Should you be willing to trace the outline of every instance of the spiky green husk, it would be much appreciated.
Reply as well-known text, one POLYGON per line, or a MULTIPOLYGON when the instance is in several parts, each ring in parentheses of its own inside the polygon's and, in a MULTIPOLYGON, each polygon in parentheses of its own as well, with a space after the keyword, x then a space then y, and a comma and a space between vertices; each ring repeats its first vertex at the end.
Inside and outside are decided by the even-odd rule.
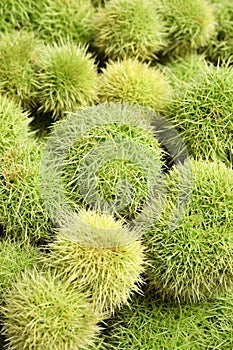
POLYGON ((214 35, 216 22, 214 14, 214 7, 204 0, 160 0, 160 4, 158 6, 158 10, 165 24, 166 28, 168 43, 167 47, 162 51, 171 55, 181 55, 203 46, 209 43, 211 38, 214 35))
POLYGON ((231 0, 211 0, 215 7, 216 16, 217 24, 215 34, 211 39, 211 40, 207 46, 204 51, 210 61, 216 64, 220 61, 221 63, 225 62, 232 63, 233 61, 233 33, 232 29, 233 17, 233 8, 231 0))
POLYGON ((33 93, 35 93, 33 83, 35 76, 34 61, 39 50, 40 40, 36 39, 33 33, 29 33, 22 31, 16 31, 0 35, 0 72, 1 70, 0 79, 0 93, 4 94, 14 99, 17 103, 21 103, 23 106, 28 108, 32 102, 33 93))
POLYGON ((105 69, 104 68, 100 77, 99 90, 99 98, 101 102, 128 102, 128 103, 141 105, 159 112, 164 112, 171 101, 172 94, 172 90, 168 79, 158 70, 149 66, 148 64, 139 62, 134 59, 124 59, 126 60, 116 62, 110 61, 105 69))
POLYGON ((82 107, 92 103, 96 99, 97 89, 97 73, 96 68, 90 54, 87 53, 87 48, 74 45, 70 43, 65 43, 57 45, 56 44, 45 47, 38 60, 36 88, 37 90, 36 101, 39 111, 45 113, 50 112, 55 119, 59 119, 66 112, 72 112, 80 107, 82 107))
POLYGON ((63 221, 58 223, 60 232, 67 237, 72 241, 77 242, 81 245, 86 246, 93 248, 110 248, 115 249, 115 247, 122 246, 134 241, 138 239, 140 235, 137 230, 133 230, 129 231, 126 227, 123 227, 123 221, 117 220, 112 216, 114 215, 104 212, 100 213, 95 210, 88 210, 80 209, 77 213, 69 214, 63 221))
POLYGON ((0 153, 0 157, 6 149, 19 141, 23 143, 25 139, 29 138, 29 126, 30 120, 28 117, 28 113, 24 112, 20 106, 16 103, 10 99, 3 95, 0 95, 0 153))
POLYGON ((158 139, 154 137, 155 131, 151 123, 155 121, 160 122, 160 116, 151 110, 138 106, 127 104, 106 103, 82 109, 77 113, 72 113, 66 120, 58 121, 54 127, 47 144, 42 162, 42 190, 44 194, 45 204, 52 219, 62 221, 62 216, 68 216, 79 207, 90 208, 112 213, 117 217, 132 220, 146 205, 146 201, 155 194, 155 188, 160 181, 164 159, 164 152, 158 139))
POLYGON ((167 116, 174 126, 179 132, 189 151, 190 155, 198 159, 200 157, 213 159, 217 157, 221 160, 227 163, 232 162, 232 151, 233 107, 232 90, 233 82, 233 71, 232 67, 224 66, 209 66, 209 69, 204 68, 189 85, 185 85, 182 89, 178 89, 173 103, 169 106, 170 110, 167 116))
POLYGON ((102 339, 102 343, 97 342, 93 349, 97 349, 101 350, 108 349, 120 350, 124 349, 141 350, 149 350, 153 349, 158 350, 183 350, 224 349, 228 350, 232 349, 233 343, 232 324, 232 292, 214 299, 192 305, 186 305, 178 306, 168 302, 163 302, 156 296, 148 292, 142 296, 135 296, 130 305, 123 308, 113 317, 107 321, 107 329, 104 333, 102 339))
POLYGON ((86 211, 84 210, 80 210, 79 215, 81 220, 82 220, 87 224, 98 229, 108 229, 106 228, 113 229, 118 229, 122 228, 122 223, 118 220, 117 222, 114 218, 114 217, 105 213, 101 213, 101 214, 95 211, 90 210, 86 211))
POLYGON ((31 20, 34 30, 39 38, 43 39, 46 43, 52 43, 54 42, 59 43, 61 39, 64 41, 72 41, 77 44, 90 42, 92 38, 92 32, 94 12, 95 12, 90 0, 42 0, 37 3, 32 14, 32 18, 31 20))
POLYGON ((0 217, 0 223, 3 227, 6 236, 13 236, 15 239, 35 241, 42 239, 48 239, 51 235, 51 227, 48 216, 43 207, 43 202, 41 197, 39 179, 40 163, 43 149, 43 145, 37 144, 33 139, 29 140, 24 140, 20 139, 7 148, 0 156, 0 217))
POLYGON ((9 1, 4 1, 1 3, 0 12, 0 19, 1 17, 0 26, 0 32, 4 32, 7 33, 11 31, 18 30, 19 30, 26 25, 28 28, 30 21, 31 15, 33 12, 34 7, 35 9, 35 1, 29 0, 23 0, 19 1, 11 0, 7 0, 9 1))
POLYGON ((127 303, 133 292, 139 291, 139 285, 142 283, 141 274, 145 269, 145 261, 144 248, 140 241, 134 241, 123 245, 119 244, 120 240, 120 230, 124 236, 126 231, 110 217, 102 214, 87 212, 81 212, 81 219, 84 224, 80 226, 75 230, 74 224, 69 232, 69 227, 65 227, 65 234, 62 230, 57 235, 55 241, 49 244, 50 254, 44 258, 45 268, 48 265, 56 269, 60 275, 65 277, 72 285, 89 293, 96 309, 101 312, 113 312, 123 304, 127 303), (92 246, 88 244, 79 243, 82 239, 87 230, 86 225, 89 224, 90 236, 97 237, 101 234, 100 229, 103 229, 102 236, 106 232, 107 235, 111 229, 117 231, 118 237, 118 244, 114 242, 116 246, 105 247, 101 247, 102 239, 100 239, 100 246, 92 246))
POLYGON ((90 0, 42 0, 38 1, 26 0, 22 0, 18 2, 14 0, 10 0, 3 3, 0 9, 1 20, 0 27, 0 31, 8 33, 7 32, 24 29, 35 32, 36 36, 47 42, 60 42, 61 39, 74 41, 76 43, 84 43, 91 42, 92 38, 92 33, 94 13, 95 12, 90 0))
POLYGON ((93 32, 94 38, 94 44, 97 49, 106 56, 114 60, 126 57, 136 58, 143 61, 147 60, 151 60, 155 57, 155 53, 159 51, 164 44, 164 28, 161 19, 158 17, 156 8, 152 2, 147 0, 134 0, 130 1, 124 0, 112 0, 107 2, 104 8, 99 8, 99 12, 96 18, 93 32))
POLYGON ((181 88, 189 83, 194 79, 196 79, 198 75, 203 73, 208 67, 208 63, 204 55, 199 54, 195 53, 190 53, 192 54, 187 54, 183 57, 178 57, 169 61, 164 68, 164 74, 169 76, 172 85, 174 85, 175 89, 179 88, 181 85, 181 88))
MULTIPOLYGON (((97 208, 100 203, 107 202, 116 217, 128 220, 132 219, 138 213, 149 196, 148 179, 144 169, 137 162, 139 150, 133 145, 135 144, 143 148, 145 153, 149 151, 154 160, 154 164, 149 163, 151 167, 162 166, 162 157, 163 153, 158 141, 150 132, 137 127, 125 124, 122 125, 112 124, 93 128, 77 140, 74 145, 70 148, 65 160, 62 175, 63 186, 72 206, 78 205, 87 206, 93 202, 97 203, 97 208), (97 162, 99 167, 96 172, 94 182, 89 181, 87 191, 88 192, 84 192, 85 187, 81 181, 85 180, 79 169, 90 153, 102 147, 102 151, 94 157, 93 164, 89 164, 90 172, 94 172, 91 166, 97 162), (125 155, 120 156, 115 154, 118 143, 120 148, 122 144, 125 148, 125 155), (128 160, 127 154, 128 144, 124 145, 124 142, 131 142, 133 149, 128 160), (101 164, 102 155, 109 157, 101 164), (124 183, 122 188, 122 181, 124 183)), ((146 153, 145 158, 146 163, 146 153)))
POLYGON ((19 276, 19 274, 25 270, 30 269, 34 267, 40 254, 39 249, 34 247, 29 244, 21 244, 13 242, 9 240, 0 242, 0 303, 4 302, 5 295, 12 285, 17 279, 19 276))
POLYGON ((92 305, 86 295, 74 289, 66 282, 60 279, 54 274, 48 272, 44 273, 39 273, 35 271, 24 273, 12 287, 6 298, 6 305, 2 309, 4 317, 4 332, 9 343, 9 349, 41 350, 52 349, 57 350, 80 349, 89 344, 92 344, 99 330, 97 323, 101 318, 93 310, 92 305))
POLYGON ((1 235, 12 236, 16 239, 23 240, 28 238, 33 241, 49 237, 51 233, 51 228, 48 217, 44 210, 40 193, 38 176, 40 167, 40 160, 42 156, 42 146, 37 146, 33 137, 29 132, 29 126, 30 120, 27 113, 23 112, 20 106, 10 99, 5 96, 0 96, 0 116, 1 120, 0 125, 0 224, 3 228, 1 235))
MULTIPOLYGON (((163 214, 152 230, 144 236, 144 242, 148 249, 148 256, 150 264, 148 275, 152 285, 160 292, 163 297, 168 297, 180 302, 195 302, 208 297, 214 293, 228 289, 233 283, 233 238, 232 234, 233 226, 232 222, 233 208, 233 171, 225 166, 222 162, 192 161, 193 183, 189 206, 185 213, 181 213, 181 209, 175 209, 178 187, 178 180, 180 176, 185 179, 186 164, 175 167, 168 175, 169 194, 163 214), (175 228, 168 220, 174 216, 175 228)), ((187 196, 190 191, 189 184, 182 182, 182 194, 187 196)))

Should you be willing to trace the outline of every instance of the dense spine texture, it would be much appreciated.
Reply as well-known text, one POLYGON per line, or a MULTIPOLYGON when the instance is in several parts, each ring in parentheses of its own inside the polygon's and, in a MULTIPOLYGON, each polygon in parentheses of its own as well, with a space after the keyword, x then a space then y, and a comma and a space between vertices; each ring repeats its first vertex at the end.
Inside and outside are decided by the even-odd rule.
POLYGON ((176 206, 176 201, 178 189, 178 178, 185 179, 184 174, 186 170, 187 164, 176 166, 169 174, 167 179, 169 188, 169 193, 163 214, 151 231, 144 235, 144 243, 147 247, 150 266, 148 270, 148 277, 154 289, 158 291, 164 298, 169 298, 178 302, 197 302, 214 294, 231 288, 233 281, 233 272, 232 268, 233 254, 232 220, 233 196, 233 174, 232 169, 226 167, 222 162, 192 161, 193 184, 191 189, 188 182, 183 181, 180 189, 182 196, 190 196, 189 206, 181 219, 181 208, 176 206), (173 223, 167 219, 174 217, 173 223))

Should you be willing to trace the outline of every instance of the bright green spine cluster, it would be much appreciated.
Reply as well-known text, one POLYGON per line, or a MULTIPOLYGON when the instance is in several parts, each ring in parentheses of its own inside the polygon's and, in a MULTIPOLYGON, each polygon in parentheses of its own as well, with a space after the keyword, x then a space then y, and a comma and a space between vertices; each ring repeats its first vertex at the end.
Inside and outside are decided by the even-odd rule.
POLYGON ((205 58, 205 56, 200 54, 194 53, 190 53, 192 54, 187 54, 181 57, 178 57, 169 61, 163 68, 163 73, 169 77, 171 83, 174 87, 174 91, 177 91, 177 89, 182 88, 193 81, 193 79, 197 79, 198 75, 203 75, 203 72, 208 69, 209 64, 205 58))
POLYGON ((57 42, 58 44, 61 40, 66 41, 72 41, 77 44, 83 43, 84 44, 90 42, 92 37, 92 33, 94 14, 94 8, 92 5, 90 0, 42 0, 37 3, 33 12, 31 22, 34 31, 36 32, 37 36, 49 43, 57 42))
POLYGON ((5 235, 13 237, 20 240, 38 241, 48 239, 51 235, 51 227, 47 213, 44 209, 40 191, 39 175, 43 146, 32 140, 29 140, 24 143, 18 142, 8 148, 0 157, 0 198, 0 224, 3 226, 5 235))
POLYGON ((174 102, 169 107, 168 115, 169 119, 177 130, 188 148, 189 152, 194 158, 215 159, 216 157, 228 164, 232 164, 232 152, 233 106, 232 93, 233 75, 233 71, 232 67, 226 66, 214 66, 210 65, 207 70, 205 65, 198 75, 193 79, 189 85, 181 85, 174 97, 174 102))
MULTIPOLYGON (((158 140, 154 138, 153 134, 142 129, 128 125, 117 125, 113 123, 112 124, 95 127, 78 139, 70 148, 65 160, 62 175, 62 179, 64 186, 64 190, 68 197, 72 206, 76 204, 86 207, 91 203, 91 198, 98 203, 98 199, 105 201, 109 203, 115 216, 129 220, 136 216, 141 210, 149 195, 148 180, 145 170, 138 163, 133 160, 123 156, 121 158, 107 159, 99 168, 95 178, 94 183, 89 183, 89 188, 87 194, 83 191, 82 184, 83 176, 80 170, 83 162, 90 152, 102 147, 102 152, 106 154, 112 154, 113 150, 116 149, 118 142, 135 144, 151 154, 155 164, 162 166, 163 162, 162 158, 163 153, 158 140), (121 180, 134 189, 129 193, 121 192, 121 180)), ((134 146, 132 152, 136 152, 137 148, 134 146)), ((101 158, 100 154, 96 156, 101 158)))
POLYGON ((100 75, 99 92, 99 98, 101 102, 127 102, 133 104, 137 104, 154 110, 158 112, 165 112, 172 99, 172 89, 167 78, 162 72, 155 68, 150 66, 146 63, 142 63, 134 59, 127 59, 115 62, 111 61, 107 64, 106 68, 102 70, 102 74, 100 75))
POLYGON ((23 112, 19 106, 5 96, 0 96, 0 116, 1 120, 0 127, 0 132, 1 136, 0 143, 0 225, 2 225, 6 236, 12 236, 16 239, 28 239, 33 241, 48 238, 51 234, 51 228, 48 216, 44 210, 40 190, 39 177, 40 165, 43 149, 43 144, 37 144, 33 137, 29 132, 29 124, 30 120, 27 114, 23 112))
MULTIPOLYGON (((182 55, 203 46, 207 45, 215 32, 216 19, 215 19, 213 6, 207 1, 203 0, 160 0, 158 6, 158 10, 165 24, 168 44, 163 52, 173 56, 182 55)), ((154 2, 158 3, 157 0, 154 2)))
POLYGON ((34 9, 35 9, 35 1, 31 0, 23 0, 19 1, 13 0, 10 0, 6 1, 2 1, 0 9, 0 19, 1 17, 0 26, 0 32, 8 33, 9 32, 22 29, 22 27, 27 26, 28 28, 30 21, 30 19, 34 9))
POLYGON ((97 213, 92 211, 81 211, 78 218, 84 223, 75 227, 75 224, 70 227, 68 226, 60 230, 55 239, 49 246, 50 250, 50 254, 43 259, 45 268, 49 266, 56 269, 60 275, 67 279, 75 288, 83 290, 90 294, 94 307, 101 312, 113 312, 124 304, 128 302, 133 292, 139 292, 139 287, 142 282, 141 274, 145 271, 145 259, 144 248, 140 241, 136 240, 130 242, 130 237, 131 233, 124 229, 121 222, 117 222, 110 215, 97 213), (112 237, 108 236, 105 240, 109 240, 109 246, 102 246, 104 235, 108 234, 112 229, 112 237), (121 243, 128 233, 129 243, 121 243), (90 243, 91 238, 95 241, 95 245, 90 243), (85 238, 90 236, 85 245, 85 238), (87 233, 87 227, 89 232, 87 233))
POLYGON ((47 42, 60 42, 61 39, 73 41, 77 44, 91 42, 92 36, 93 23, 95 12, 90 0, 43 0, 39 1, 25 0, 18 2, 14 0, 10 0, 3 3, 0 10, 1 20, 0 27, 0 31, 7 33, 16 30, 25 29, 29 31, 34 31, 37 37, 47 42))
POLYGON ((29 125, 30 121, 28 113, 23 112, 22 108, 13 101, 4 95, 0 95, 0 158, 5 150, 11 146, 16 144, 19 140, 23 143, 29 136, 29 125))
POLYGON ((104 8, 99 8, 99 11, 95 20, 93 33, 94 39, 94 45, 98 51, 102 53, 107 57, 112 59, 135 58, 143 61, 148 60, 152 60, 164 45, 164 32, 165 30, 161 18, 158 16, 156 7, 152 1, 144 0, 134 0, 130 1, 126 0, 111 0, 106 3, 104 8))
POLYGON ((4 302, 5 296, 8 290, 11 289, 13 283, 18 279, 20 274, 24 271, 33 268, 37 262, 40 255, 40 252, 38 248, 36 248, 29 244, 23 244, 17 243, 9 240, 3 241, 3 239, 0 243, 0 303, 4 302))
POLYGON ((184 178, 187 164, 176 166, 168 175, 167 181, 169 186, 169 193, 166 206, 162 215, 152 230, 144 235, 144 243, 148 247, 150 268, 148 270, 148 275, 152 286, 165 298, 169 298, 181 302, 197 302, 214 294, 225 290, 233 285, 233 271, 232 267, 233 257, 232 219, 233 213, 233 171, 221 162, 192 161, 193 182, 191 192, 187 181, 182 184, 182 192, 184 196, 191 195, 188 208, 183 214, 176 206, 177 187, 179 178, 184 178), (169 222, 167 218, 174 218, 173 222, 169 222))
POLYGON ((0 346, 13 350, 231 350, 233 346, 233 234, 233 4, 230 0, 0 0, 0 122, 0 311, 1 319, 0 346), (47 138, 36 139, 36 133, 47 138))
POLYGON ((35 101, 38 111, 44 113, 50 113, 54 119, 58 119, 62 117, 65 112, 73 112, 79 108, 91 104, 96 100, 98 79, 97 72, 93 59, 89 53, 87 53, 87 48, 78 46, 70 43, 47 45, 38 57, 36 73, 36 77, 35 88, 36 92, 35 101))
POLYGON ((82 349, 93 343, 99 331, 97 324, 100 320, 100 316, 94 312, 88 296, 74 289, 66 282, 57 277, 55 274, 48 272, 44 273, 35 271, 25 272, 12 287, 6 298, 6 304, 1 310, 4 317, 4 332, 9 343, 9 349, 41 350, 52 349, 57 350, 82 349))
POLYGON ((2 34, 0 36, 0 93, 12 98, 18 103, 19 103, 24 107, 28 108, 33 104, 34 88, 33 83, 35 79, 35 60, 38 53, 41 42, 37 39, 33 33, 29 33, 22 31, 13 31, 13 32, 2 34))
POLYGON ((160 349, 167 350, 176 350, 180 349, 189 350, 218 349, 231 349, 233 345, 232 326, 232 291, 210 300, 191 305, 187 304, 182 306, 173 304, 167 301, 161 301, 161 299, 150 291, 147 291, 143 296, 135 296, 130 305, 123 308, 113 317, 106 321, 107 325, 107 329, 102 336, 101 341, 97 341, 95 345, 92 349, 105 350, 110 349, 119 350, 123 349, 142 350, 160 349))

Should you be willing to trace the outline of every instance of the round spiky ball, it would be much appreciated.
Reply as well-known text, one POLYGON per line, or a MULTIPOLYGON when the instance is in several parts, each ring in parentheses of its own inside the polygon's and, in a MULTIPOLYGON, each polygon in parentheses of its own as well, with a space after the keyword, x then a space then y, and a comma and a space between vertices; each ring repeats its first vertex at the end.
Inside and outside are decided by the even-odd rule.
POLYGON ((101 318, 93 311, 93 307, 86 295, 74 289, 66 282, 60 279, 54 274, 48 272, 44 273, 39 273, 36 271, 31 271, 23 274, 13 286, 6 298, 6 304, 2 310, 4 317, 4 332, 10 349, 40 350, 53 349, 61 350, 68 349, 80 349, 87 345, 92 344, 99 330, 97 323, 101 318))
MULTIPOLYGON (((156 226, 144 236, 144 242, 148 249, 148 255, 150 266, 148 270, 148 275, 152 285, 160 292, 162 296, 185 302, 195 302, 208 297, 214 293, 228 289, 233 283, 233 237, 232 233, 233 227, 232 217, 233 213, 233 170, 225 166, 222 162, 192 161, 193 182, 191 195, 188 209, 183 214, 176 202, 178 181, 180 177, 184 179, 187 163, 175 167, 168 175, 167 182, 169 186, 169 195, 165 209, 160 219, 156 222, 156 226), (174 218, 173 225, 167 223, 170 217, 174 218)), ((190 194, 190 184, 184 181, 182 185, 182 193, 184 197, 190 194)))
POLYGON ((38 59, 36 88, 37 88, 36 102, 38 106, 38 111, 45 113, 50 112, 55 119, 61 118, 62 114, 67 111, 71 112, 79 108, 90 104, 96 99, 97 89, 97 71, 90 54, 87 53, 87 49, 70 43, 63 43, 63 44, 47 46, 43 51, 38 59))
POLYGON ((168 44, 163 51, 171 55, 181 55, 194 49, 196 49, 205 45, 209 42, 211 37, 215 32, 215 26, 216 22, 214 14, 214 7, 204 0, 160 0, 160 4, 158 6, 158 10, 165 24, 167 34, 168 44))
POLYGON ((91 41, 92 36, 91 31, 92 33, 94 11, 94 7, 92 5, 90 0, 41 0, 34 5, 33 6, 33 11, 31 17, 31 24, 37 36, 46 42, 51 43, 55 42, 59 43, 61 39, 64 41, 72 41, 77 44, 82 43, 87 43, 91 41))
POLYGON ((126 57, 137 58, 142 61, 151 60, 155 57, 155 53, 159 51, 164 44, 164 29, 163 24, 157 13, 157 9, 152 1, 144 0, 111 0, 106 3, 104 8, 100 8, 96 18, 93 32, 94 38, 94 44, 97 49, 106 56, 114 60, 126 57))
POLYGON ((99 90, 99 98, 101 102, 126 102, 141 105, 159 112, 165 111, 170 102, 171 104, 172 90, 169 81, 158 69, 151 67, 148 64, 139 62, 134 59, 124 59, 126 60, 116 62, 110 61, 105 69, 104 68, 100 77, 99 90))
POLYGON ((20 103, 25 107, 29 107, 32 102, 32 97, 35 92, 33 83, 35 76, 34 62, 39 50, 40 42, 39 40, 35 38, 34 34, 21 31, 15 31, 10 33, 2 34, 0 36, 0 92, 1 93, 13 98, 16 102, 20 103))
POLYGON ((217 64, 220 60, 221 63, 225 62, 232 63, 233 61, 233 33, 232 29, 233 17, 233 8, 231 0, 211 0, 215 7, 216 16, 217 24, 215 34, 211 39, 211 40, 207 46, 204 50, 210 61, 217 64))
POLYGON ((135 217, 140 211, 143 205, 148 199, 150 189, 149 186, 152 179, 148 179, 149 174, 145 172, 150 169, 155 177, 156 167, 163 165, 162 157, 163 153, 158 140, 148 131, 126 124, 118 125, 114 123, 93 128, 80 137, 70 148, 65 159, 62 174, 63 188, 73 208, 77 204, 85 207, 92 206, 106 210, 110 210, 117 217, 129 220, 135 217), (142 163, 139 165, 138 153, 144 151, 144 163, 149 165, 146 170, 142 163), (146 153, 150 152, 151 162, 147 163, 146 153), (90 162, 86 163, 90 157, 90 162), (89 175, 85 172, 89 171, 89 175))
POLYGON ((62 221, 62 216, 68 216, 79 207, 90 208, 114 214, 118 218, 123 218, 127 221, 133 219, 147 210, 146 202, 161 192, 158 183, 162 183, 162 172, 164 164, 164 154, 159 137, 155 138, 156 130, 152 123, 162 124, 161 116, 149 109, 134 105, 115 103, 105 103, 98 105, 81 109, 76 114, 72 113, 67 119, 57 122, 54 126, 44 152, 41 175, 42 191, 46 207, 53 221, 62 221))
POLYGON ((210 65, 207 70, 205 66, 191 83, 179 89, 174 97, 174 102, 169 107, 169 111, 167 115, 169 119, 180 133, 180 135, 187 146, 190 154, 196 158, 209 158, 214 159, 216 156, 223 161, 227 163, 232 162, 232 141, 233 119, 233 101, 232 97, 233 91, 233 68, 227 66, 217 67, 210 65))
POLYGON ((12 236, 16 239, 24 240, 37 241, 41 239, 46 239, 51 236, 51 226, 48 215, 44 209, 41 196, 39 180, 40 162, 42 157, 43 145, 37 143, 31 138, 22 142, 22 138, 19 138, 0 155, 0 225, 3 225, 5 236, 12 236))
POLYGON ((125 306, 113 317, 106 321, 107 328, 104 333, 101 340, 97 342, 93 348, 99 350, 110 349, 119 350, 123 349, 142 350, 160 349, 167 350, 176 350, 180 349, 191 350, 216 349, 232 349, 233 344, 232 323, 232 291, 225 295, 203 302, 192 305, 186 305, 178 306, 168 302, 163 302, 158 298, 148 292, 142 296, 135 296, 129 306, 125 306))
POLYGON ((9 98, 3 95, 0 95, 0 153, 0 157, 7 148, 20 140, 23 142, 29 137, 29 126, 30 120, 28 117, 28 113, 24 112, 20 106, 9 98))
MULTIPOLYGON (((123 304, 127 303, 132 293, 139 290, 139 285, 142 281, 140 276, 144 269, 144 260, 145 262, 144 248, 140 241, 133 241, 122 245, 121 240, 126 235, 126 230, 110 216, 103 214, 81 211, 80 216, 83 225, 78 224, 76 229, 74 224, 70 227, 64 227, 57 235, 54 241, 49 244, 50 254, 44 258, 44 263, 56 269, 60 275, 64 276, 72 285, 89 293, 96 309, 102 312, 112 312, 123 304), (104 238, 110 242, 110 247, 103 247, 103 235, 108 235, 113 231, 113 235, 104 238), (96 244, 89 244, 92 237, 96 244), (87 236, 87 241, 85 244, 85 236, 87 236), (89 227, 89 233, 88 231, 87 224, 89 227), (99 241, 96 237, 100 237, 99 241)), ((131 232, 128 232, 129 237, 131 232)))
POLYGON ((4 302, 5 295, 12 285, 17 279, 19 276, 19 274, 25 270, 33 268, 37 262, 40 252, 38 248, 36 248, 29 244, 25 244, 13 242, 9 240, 4 241, 0 241, 0 303, 4 302))

